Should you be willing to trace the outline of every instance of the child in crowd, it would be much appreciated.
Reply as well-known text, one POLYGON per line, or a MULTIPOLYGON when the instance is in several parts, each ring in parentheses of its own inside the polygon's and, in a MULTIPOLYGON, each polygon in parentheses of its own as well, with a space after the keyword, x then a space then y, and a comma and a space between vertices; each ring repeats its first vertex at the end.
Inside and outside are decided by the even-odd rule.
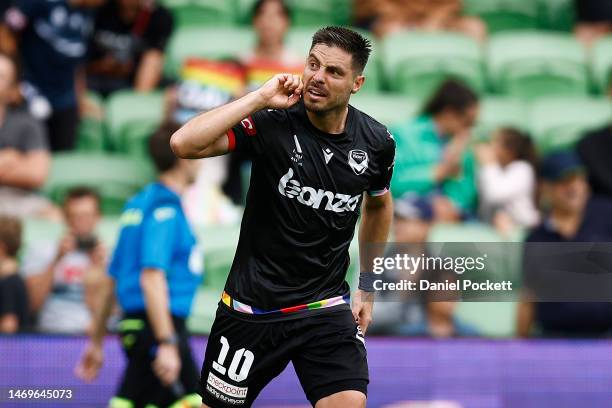
POLYGON ((513 128, 501 128, 494 133, 491 142, 477 146, 475 150, 477 159, 480 164, 478 177, 480 200, 480 212, 483 219, 491 223, 503 234, 508 234, 519 228, 531 227, 539 223, 539 214, 534 202, 536 187, 536 180, 534 167, 536 158, 534 146, 529 136, 513 128))

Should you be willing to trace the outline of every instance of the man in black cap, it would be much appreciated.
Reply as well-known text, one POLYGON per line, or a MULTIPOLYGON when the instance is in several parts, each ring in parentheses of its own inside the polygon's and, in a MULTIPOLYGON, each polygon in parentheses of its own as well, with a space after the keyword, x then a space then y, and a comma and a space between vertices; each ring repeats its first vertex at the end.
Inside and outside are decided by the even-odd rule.
MULTIPOLYGON (((544 157, 540 169, 540 175, 542 183, 542 201, 548 204, 547 212, 542 219, 542 223, 531 231, 526 239, 527 243, 539 242, 562 243, 593 242, 612 242, 612 200, 591 197, 586 171, 578 156, 572 152, 557 152, 544 157)), ((592 302, 535 302, 526 295, 518 308, 518 334, 522 337, 528 337, 535 322, 544 336, 600 336, 610 332, 612 328, 612 303, 592 302)), ((530 265, 529 256, 538 256, 526 250, 524 265, 530 265)))

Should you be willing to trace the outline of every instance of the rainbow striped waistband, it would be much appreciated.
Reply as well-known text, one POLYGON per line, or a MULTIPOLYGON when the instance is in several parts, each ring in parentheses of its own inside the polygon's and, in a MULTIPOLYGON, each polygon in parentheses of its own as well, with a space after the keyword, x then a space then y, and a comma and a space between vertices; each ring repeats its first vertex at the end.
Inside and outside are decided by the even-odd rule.
POLYGON ((231 298, 231 296, 224 291, 222 295, 222 301, 225 305, 234 310, 242 313, 258 315, 279 314, 285 314, 297 312, 305 310, 310 310, 327 308, 343 304, 349 304, 350 295, 340 296, 335 297, 300 305, 273 310, 268 311, 259 309, 242 303, 236 300, 231 298))

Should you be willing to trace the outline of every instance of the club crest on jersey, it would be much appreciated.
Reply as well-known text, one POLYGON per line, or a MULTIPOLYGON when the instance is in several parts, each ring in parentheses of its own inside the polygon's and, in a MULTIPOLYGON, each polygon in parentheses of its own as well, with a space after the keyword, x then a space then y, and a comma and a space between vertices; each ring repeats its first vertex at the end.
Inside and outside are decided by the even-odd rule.
POLYGON ((358 149, 355 149, 348 152, 348 163, 355 173, 355 174, 359 175, 363 174, 368 167, 368 156, 366 152, 358 149))
POLYGON ((315 209, 319 209, 325 201, 325 210, 340 213, 348 211, 355 211, 361 195, 351 196, 347 194, 342 194, 306 186, 302 186, 299 181, 293 179, 294 173, 293 169, 289 168, 288 172, 279 179, 278 190, 281 195, 290 199, 295 199, 300 203, 315 209))

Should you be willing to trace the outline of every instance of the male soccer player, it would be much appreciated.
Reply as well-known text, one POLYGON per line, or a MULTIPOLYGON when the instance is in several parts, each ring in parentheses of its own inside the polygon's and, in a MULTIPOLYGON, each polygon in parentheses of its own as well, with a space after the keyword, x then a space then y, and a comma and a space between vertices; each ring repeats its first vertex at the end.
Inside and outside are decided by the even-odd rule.
MULTIPOLYGON (((179 128, 171 124, 163 124, 152 136, 149 143, 151 156, 160 173, 158 181, 147 186, 128 202, 121 218, 121 230, 109 269, 124 316, 119 325, 122 344, 128 361, 118 392, 109 404, 109 408, 137 407, 200 406, 200 399, 197 393, 197 370, 191 355, 185 319, 189 314, 194 293, 200 281, 202 257, 181 205, 180 195, 194 180, 197 173, 196 162, 177 159, 169 147, 170 136, 179 128)), ((95 378, 103 362, 102 345, 106 324, 112 305, 112 290, 104 296, 104 305, 95 315, 92 339, 76 369, 78 376, 86 380, 95 378)))
POLYGON ((200 393, 205 407, 249 407, 262 389, 292 361, 307 398, 317 408, 336 407, 340 408, 365 407, 368 379, 364 334, 371 319, 373 294, 367 276, 372 276, 363 255, 366 244, 386 241, 392 214, 392 203, 388 189, 392 173, 395 143, 383 125, 348 104, 350 95, 358 92, 364 82, 363 71, 370 52, 370 43, 357 33, 344 28, 328 27, 315 32, 302 79, 295 75, 278 74, 257 90, 229 104, 195 117, 173 135, 171 143, 176 155, 189 158, 208 157, 235 151, 250 152, 253 163, 250 186, 236 254, 208 341, 200 382, 200 393), (363 278, 353 300, 352 314, 349 304, 349 289, 345 277, 349 263, 349 247, 362 204, 363 208, 359 237, 363 278))

